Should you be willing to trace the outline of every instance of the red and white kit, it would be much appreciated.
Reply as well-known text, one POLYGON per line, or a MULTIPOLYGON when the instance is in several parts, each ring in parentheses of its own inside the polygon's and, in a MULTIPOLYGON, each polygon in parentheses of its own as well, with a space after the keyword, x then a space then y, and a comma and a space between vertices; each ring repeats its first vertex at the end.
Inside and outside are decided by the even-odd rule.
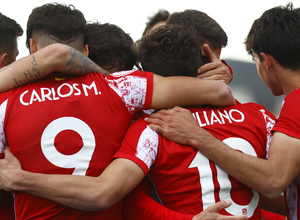
MULTIPOLYGON (((131 125, 123 141, 120 149, 114 157, 125 158, 131 159, 141 167, 146 174, 149 173, 156 186, 157 192, 163 204, 169 209, 188 214, 197 214, 211 205, 221 200, 231 199, 233 203, 230 207, 220 212, 221 214, 232 215, 246 214, 251 219, 260 219, 260 195, 254 191, 235 180, 215 164, 192 147, 188 146, 183 146, 169 140, 151 130, 142 118, 131 125)), ((239 103, 233 106, 222 108, 196 108, 190 109, 199 125, 231 147, 244 153, 252 155, 261 158, 265 158, 268 146, 271 139, 271 130, 275 122, 275 117, 267 110, 263 106, 253 103, 241 104, 239 103)))
MULTIPOLYGON (((34 172, 50 174, 71 174, 76 175, 99 176, 111 161, 113 156, 118 149, 135 112, 143 108, 147 109, 151 107, 153 84, 153 73, 139 71, 125 71, 106 76, 92 73, 81 77, 68 77, 58 74, 53 74, 42 80, 0 95, 1 102, 0 111, 0 127, 1 149, 7 143, 10 147, 12 152, 20 161, 24 170, 34 172)), ((109 209, 97 212, 88 212, 77 210, 22 192, 15 192, 15 203, 16 219, 53 219, 57 220, 76 219, 122 219, 122 205, 120 201, 109 209)))
MULTIPOLYGON (((298 88, 285 97, 283 105, 277 122, 273 129, 275 131, 281 132, 285 134, 295 138, 300 139, 300 104, 299 100, 300 96, 300 91, 298 88)), ((295 220, 300 219, 300 185, 294 182, 287 188, 285 192, 287 207, 288 205, 288 216, 290 220, 295 220)))

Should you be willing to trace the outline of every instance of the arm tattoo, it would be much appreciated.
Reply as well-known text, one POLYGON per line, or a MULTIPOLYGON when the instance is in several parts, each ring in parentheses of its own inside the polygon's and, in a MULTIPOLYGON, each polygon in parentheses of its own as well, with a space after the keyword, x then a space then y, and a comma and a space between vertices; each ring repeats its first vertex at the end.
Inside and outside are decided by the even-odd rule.
MULTIPOLYGON (((80 52, 73 48, 70 48, 70 57, 68 61, 65 65, 65 70, 61 70, 61 72, 79 76, 80 75, 84 75, 90 73, 101 73, 107 75, 108 73, 107 71, 97 65, 86 56, 80 52)), ((37 60, 36 59, 35 54, 31 54, 31 66, 23 72, 23 77, 17 78, 13 78, 14 85, 10 86, 12 87, 7 89, 7 91, 21 86, 34 81, 42 78, 46 76, 45 72, 41 71, 41 67, 39 65, 37 60)), ((7 68, 5 67, 0 70, 0 73, 5 69, 7 68)))
MULTIPOLYGON (((23 77, 20 77, 23 79, 19 79, 13 78, 14 83, 12 87, 7 89, 8 90, 10 90, 21 86, 36 80, 39 79, 43 78, 45 75, 44 71, 42 74, 38 67, 38 63, 34 54, 32 54, 31 57, 31 65, 30 69, 25 70, 23 73, 23 77)), ((4 67, 1 71, 5 69, 4 67)))
POLYGON ((97 65, 86 56, 82 53, 73 48, 70 48, 70 58, 68 62, 66 63, 66 67, 68 67, 66 71, 63 72, 68 73, 75 75, 84 75, 88 73, 95 72, 103 73, 104 74, 108 74, 108 72, 102 68, 97 65))

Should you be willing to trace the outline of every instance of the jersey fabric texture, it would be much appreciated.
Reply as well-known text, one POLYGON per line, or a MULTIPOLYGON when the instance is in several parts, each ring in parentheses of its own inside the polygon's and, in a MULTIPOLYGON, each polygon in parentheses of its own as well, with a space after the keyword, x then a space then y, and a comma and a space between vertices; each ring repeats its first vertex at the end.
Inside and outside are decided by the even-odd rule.
MULTIPOLYGON (((300 97, 300 91, 298 88, 284 98, 284 102, 279 115, 278 120, 276 124, 273 129, 274 131, 281 132, 285 134, 295 138, 300 139, 300 101, 299 103, 300 97)), ((286 202, 288 209, 288 219, 293 220, 300 219, 300 185, 294 182, 286 189, 285 194, 286 198, 286 202)))
MULTIPOLYGON (((233 203, 230 207, 220 211, 221 214, 230 215, 235 215, 246 214, 249 219, 260 219, 260 197, 258 193, 241 184, 226 173, 219 167, 196 150, 189 146, 183 146, 169 140, 151 130, 147 124, 143 119, 139 119, 130 126, 123 141, 120 149, 115 156, 116 158, 120 157, 132 160, 136 163, 144 170, 145 174, 149 173, 156 186, 157 192, 162 202, 167 208, 186 214, 197 214, 211 205, 221 200, 231 199, 233 203)), ((196 108, 190 109, 199 125, 204 128, 226 144, 235 149, 260 158, 265 158, 267 147, 271 139, 271 130, 275 122, 275 117, 266 109, 262 106, 254 103, 241 104, 239 103, 233 106, 222 108, 196 108)))
MULTIPOLYGON (((124 71, 105 76, 101 74, 93 73, 79 77, 68 77, 58 74, 53 74, 42 80, 16 89, 3 95, 5 99, 0 106, 0 130, 2 149, 5 144, 9 145, 13 154, 20 160, 23 169, 28 171, 49 174, 71 174, 76 175, 99 176, 111 161, 113 156, 119 147, 126 131, 132 119, 133 114, 143 108, 151 108, 153 85, 153 73, 138 71, 124 71)), ((15 203, 16 219, 53 219, 57 220, 76 219, 121 219, 122 213, 121 209, 122 205, 120 201, 109 209, 97 212, 76 210, 23 192, 15 192, 15 203)))

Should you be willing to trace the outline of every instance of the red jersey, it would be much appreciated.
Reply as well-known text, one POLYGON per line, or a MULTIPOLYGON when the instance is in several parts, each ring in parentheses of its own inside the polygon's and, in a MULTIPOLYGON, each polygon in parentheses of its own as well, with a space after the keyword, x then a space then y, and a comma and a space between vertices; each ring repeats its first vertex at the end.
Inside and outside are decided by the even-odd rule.
MULTIPOLYGON (((260 219, 260 197, 258 193, 243 185, 234 179, 219 167, 192 147, 180 145, 167 139, 151 130, 142 118, 132 124, 128 130, 123 141, 120 149, 115 156, 131 159, 141 167, 146 174, 149 173, 156 186, 157 192, 162 202, 166 207, 179 212, 189 214, 197 214, 211 205, 221 200, 225 200, 229 199, 233 201, 233 205, 219 212, 226 215, 237 215, 246 214, 249 219, 260 219)), ((204 128, 226 144, 235 149, 260 158, 265 158, 267 146, 270 142, 271 138, 271 130, 275 122, 275 117, 267 110, 263 106, 253 103, 237 104, 233 106, 222 108, 198 108, 190 109, 199 125, 204 128)))
MULTIPOLYGON (((151 104, 153 87, 153 73, 139 71, 126 71, 105 76, 101 74, 93 73, 80 77, 68 77, 57 74, 53 74, 42 80, 16 89, 3 95, 8 97, 0 106, 0 132, 2 148, 7 143, 10 147, 13 154, 20 160, 23 169, 28 171, 49 174, 68 174, 94 176, 99 176, 111 161, 113 156, 119 147, 134 113, 143 108, 150 108, 151 104)), ((57 220, 76 219, 121 219, 121 202, 116 203, 112 208, 103 211, 93 212, 76 210, 51 201, 22 192, 15 192, 15 201, 16 219, 53 219, 57 220)))
MULTIPOLYGON (((299 103, 300 95, 300 91, 298 88, 285 97, 283 105, 277 122, 273 129, 273 131, 281 132, 295 138, 300 139, 300 113, 299 115, 300 107, 300 101, 299 103)), ((296 183, 292 183, 285 191, 286 201, 288 209, 288 215, 289 219, 294 220, 300 219, 300 185, 296 183)))

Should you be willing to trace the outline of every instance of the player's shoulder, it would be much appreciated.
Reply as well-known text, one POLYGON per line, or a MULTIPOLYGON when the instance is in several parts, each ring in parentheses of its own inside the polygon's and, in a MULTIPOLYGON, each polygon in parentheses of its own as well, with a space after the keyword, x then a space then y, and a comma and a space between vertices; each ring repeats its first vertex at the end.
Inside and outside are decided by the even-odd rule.
POLYGON ((267 108, 260 104, 252 102, 247 102, 249 103, 245 103, 241 104, 245 110, 246 111, 255 112, 259 114, 257 115, 261 115, 264 116, 264 119, 267 115, 270 119, 271 118, 275 120, 276 118, 267 108))
POLYGON ((116 78, 132 76, 142 77, 146 77, 148 75, 153 73, 151 73, 146 71, 136 70, 132 69, 134 70, 121 71, 110 74, 105 77, 110 78, 116 78))
POLYGON ((266 109, 263 105, 253 102, 248 102, 247 103, 243 103, 239 104, 247 108, 260 109, 266 109))
POLYGON ((254 102, 250 102, 242 103, 236 100, 236 104, 235 106, 239 108, 243 108, 256 110, 261 109, 267 109, 262 105, 254 102))
POLYGON ((294 106, 292 107, 296 108, 300 108, 300 101, 299 103, 300 97, 300 88, 294 90, 284 98, 284 105, 294 106))

